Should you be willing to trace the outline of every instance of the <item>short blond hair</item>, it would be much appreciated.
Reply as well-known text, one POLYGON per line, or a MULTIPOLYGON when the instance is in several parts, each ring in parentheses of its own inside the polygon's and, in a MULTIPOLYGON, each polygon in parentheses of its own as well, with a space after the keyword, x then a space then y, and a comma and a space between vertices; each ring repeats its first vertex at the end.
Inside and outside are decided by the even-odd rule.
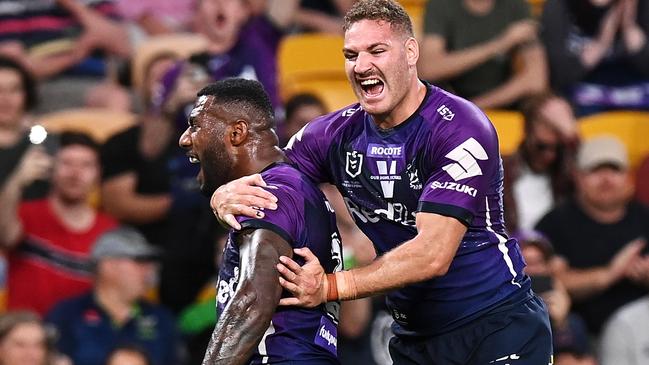
POLYGON ((407 12, 398 2, 391 0, 358 0, 347 13, 344 18, 343 30, 346 31, 355 23, 362 20, 369 20, 384 21, 390 24, 393 29, 401 32, 408 37, 414 37, 412 22, 407 12))

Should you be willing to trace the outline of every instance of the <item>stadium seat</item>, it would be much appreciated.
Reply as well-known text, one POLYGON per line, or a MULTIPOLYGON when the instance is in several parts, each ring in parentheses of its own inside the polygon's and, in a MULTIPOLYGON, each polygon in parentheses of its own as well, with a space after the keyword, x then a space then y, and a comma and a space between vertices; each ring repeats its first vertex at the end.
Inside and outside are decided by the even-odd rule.
POLYGON ((410 16, 413 24, 413 31, 419 40, 423 33, 423 25, 425 9, 427 0, 400 0, 401 5, 403 6, 410 16))
POLYGON ((343 38, 339 36, 325 34, 314 33, 293 35, 283 39, 278 52, 278 68, 280 92, 283 100, 285 101, 295 94, 307 92, 312 93, 324 102, 329 111, 335 110, 354 103, 356 99, 350 86, 344 71, 344 58, 342 54, 343 38))
POLYGON ((531 7, 532 13, 534 17, 538 19, 541 16, 545 0, 527 0, 531 7))
POLYGON ((208 45, 208 40, 204 37, 200 35, 191 33, 179 33, 177 34, 169 34, 153 36, 142 43, 135 49, 135 53, 133 57, 131 75, 134 89, 141 93, 142 85, 144 81, 145 69, 153 59, 162 54, 169 53, 182 58, 186 58, 193 54, 206 50, 208 45))
POLYGON ((600 135, 607 134, 615 136, 624 143, 628 150, 630 162, 632 169, 637 168, 643 157, 649 154, 649 112, 631 111, 611 111, 580 118, 579 125, 581 135, 584 140, 600 135))
POLYGON ((98 143, 102 143, 108 138, 114 134, 134 124, 136 120, 136 115, 129 113, 117 112, 105 109, 91 108, 77 108, 64 110, 43 115, 39 118, 39 122, 47 129, 55 132, 68 131, 77 131, 86 133, 92 136, 98 143))
POLYGON ((505 110, 486 110, 485 112, 497 130, 501 155, 506 156, 515 152, 523 138, 524 134, 524 121, 523 116, 520 112, 505 110))

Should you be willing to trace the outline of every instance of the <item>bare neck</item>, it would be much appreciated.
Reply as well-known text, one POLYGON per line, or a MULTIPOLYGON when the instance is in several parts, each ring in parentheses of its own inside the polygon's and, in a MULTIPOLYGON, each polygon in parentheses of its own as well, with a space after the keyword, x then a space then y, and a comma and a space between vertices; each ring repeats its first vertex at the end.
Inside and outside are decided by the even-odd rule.
POLYGON ((234 172, 234 179, 261 172, 265 168, 273 163, 280 162, 287 162, 289 161, 281 149, 277 146, 269 147, 265 145, 254 144, 247 147, 245 153, 237 157, 237 166, 234 172))
POLYGON ((379 128, 384 129, 393 128, 406 121, 419 107, 425 98, 427 90, 425 85, 415 77, 411 87, 412 92, 408 92, 394 110, 390 113, 386 115, 373 115, 372 117, 379 128))
POLYGON ((94 290, 95 299, 102 309, 107 312, 107 313, 116 324, 124 324, 131 317, 133 308, 134 300, 131 298, 127 298, 120 293, 121 292, 109 284, 98 280, 95 285, 95 292, 94 290))
POLYGON ((73 231, 81 232, 89 229, 94 223, 96 216, 96 211, 85 201, 67 201, 58 194, 54 193, 49 196, 49 201, 56 215, 67 228, 73 231))
POLYGON ((621 204, 615 207, 599 207, 590 203, 582 197, 578 197, 578 202, 580 206, 586 214, 588 216, 595 221, 602 224, 613 224, 618 222, 622 220, 626 214, 627 210, 627 204, 621 204))
POLYGON ((5 147, 9 147, 15 145, 19 139, 22 135, 23 130, 22 128, 18 128, 11 126, 0 126, 0 146, 5 147))

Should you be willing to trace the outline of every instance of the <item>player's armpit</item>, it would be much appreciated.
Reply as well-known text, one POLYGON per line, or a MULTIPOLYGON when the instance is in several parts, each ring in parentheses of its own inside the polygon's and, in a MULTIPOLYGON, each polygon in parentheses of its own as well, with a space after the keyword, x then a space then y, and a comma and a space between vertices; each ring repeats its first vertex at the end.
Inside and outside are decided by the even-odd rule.
POLYGON ((268 229, 245 229, 236 235, 235 241, 239 248, 240 253, 239 274, 239 281, 230 301, 219 318, 202 364, 225 364, 232 365, 245 364, 250 357, 269 325, 281 296, 282 289, 279 283, 279 275, 276 268, 280 255, 292 256, 291 246, 279 235, 268 229))

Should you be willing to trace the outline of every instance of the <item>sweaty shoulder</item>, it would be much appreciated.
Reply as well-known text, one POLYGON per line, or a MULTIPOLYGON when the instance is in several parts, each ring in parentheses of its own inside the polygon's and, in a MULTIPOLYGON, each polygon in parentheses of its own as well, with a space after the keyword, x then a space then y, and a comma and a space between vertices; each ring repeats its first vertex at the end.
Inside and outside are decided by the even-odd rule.
POLYGON ((361 124, 353 121, 362 120, 363 113, 359 104, 354 104, 344 108, 317 118, 307 124, 290 139, 285 148, 285 153, 298 168, 302 172, 314 181, 318 183, 331 181, 331 175, 326 165, 328 151, 331 146, 336 143, 340 136, 348 127, 361 124))

